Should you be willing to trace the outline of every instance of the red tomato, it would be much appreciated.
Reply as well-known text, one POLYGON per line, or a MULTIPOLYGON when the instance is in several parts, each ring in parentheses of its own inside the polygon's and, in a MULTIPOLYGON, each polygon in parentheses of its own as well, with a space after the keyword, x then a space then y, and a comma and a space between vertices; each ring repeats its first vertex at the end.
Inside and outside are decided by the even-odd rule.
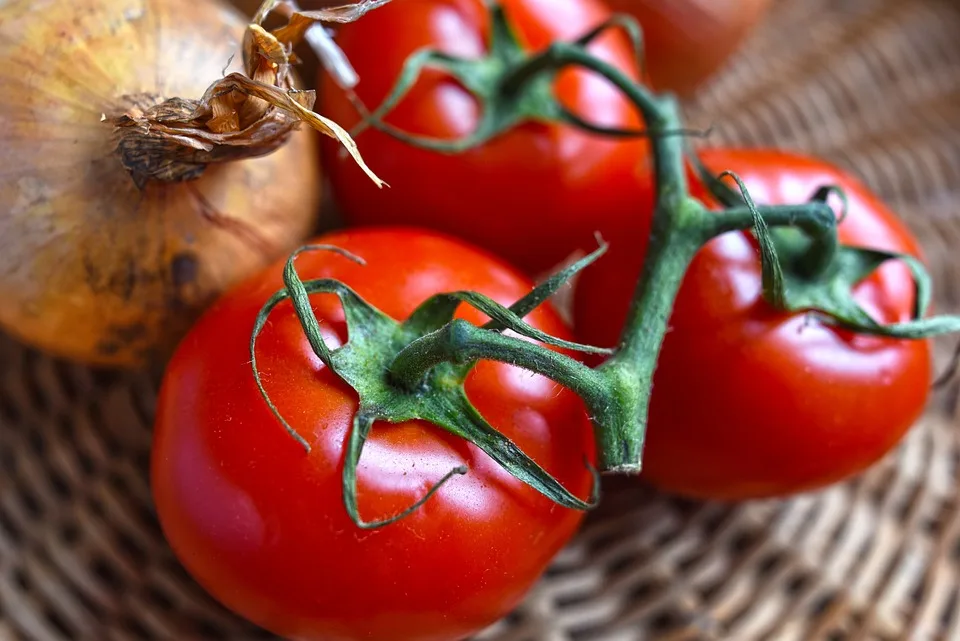
MULTIPOLYGON (((227 607, 275 633, 301 640, 450 640, 463 638, 509 613, 577 528, 583 513, 558 506, 514 478, 474 446, 425 422, 376 425, 363 455, 358 474, 360 514, 367 521, 387 518, 409 506, 450 469, 467 464, 469 473, 455 477, 413 515, 377 530, 359 530, 349 519, 342 504, 341 473, 347 433, 357 406, 356 394, 314 357, 288 302, 277 308, 259 339, 257 353, 266 388, 282 414, 313 447, 308 455, 271 415, 256 388, 250 370, 248 344, 255 317, 263 303, 282 286, 280 264, 224 296, 193 328, 170 363, 159 400, 152 463, 152 488, 163 529, 176 554, 198 582, 227 607)), ((431 294, 460 289, 478 290, 507 305, 529 291, 531 283, 497 260, 459 241, 413 230, 373 229, 335 233, 319 239, 363 256, 366 267, 327 252, 303 254, 296 263, 302 279, 329 277, 343 280, 385 313, 401 320, 431 294)), ((580 400, 546 379, 502 363, 480 362, 467 379, 467 394, 487 419, 578 496, 588 497, 592 481, 583 459, 593 460, 592 432, 580 400)), ((331 295, 314 295, 311 300, 333 347, 347 339, 341 306, 331 295)), ((531 325, 566 338, 570 333, 554 311, 545 306, 527 317, 531 325)), ((461 316, 479 324, 485 318, 469 309, 461 316)))
MULTIPOLYGON (((351 225, 410 224, 445 231, 487 248, 532 272, 550 268, 592 237, 599 223, 634 212, 641 191, 639 171, 648 145, 642 138, 629 141, 607 139, 555 124, 527 124, 514 129, 469 152, 450 155, 413 148, 375 130, 358 135, 357 144, 390 188, 378 189, 331 145, 323 150, 336 202, 351 225)), ((459 56, 480 56, 485 53, 489 24, 482 0, 396 0, 341 28, 336 39, 362 78, 356 92, 370 110, 379 105, 392 87, 406 57, 426 45, 459 56)), ((412 133, 443 139, 460 138, 476 128, 480 112, 473 96, 442 72, 426 73, 386 121, 412 133)), ((596 0, 504 0, 503 4, 525 44, 535 51, 558 39, 574 39, 608 18, 610 12, 596 0)), ((556 84, 556 95, 569 109, 596 123, 625 128, 641 128, 637 112, 608 81, 583 70, 564 70, 556 84)), ((326 74, 322 74, 318 111, 349 128, 358 122, 357 112, 326 74)), ((635 76, 635 55, 622 33, 616 30, 596 41, 590 52, 635 76)))
POLYGON ((606 0, 614 11, 626 13, 636 18, 643 28, 645 59, 651 82, 655 88, 689 94, 719 70, 737 50, 763 17, 770 5, 770 0, 606 0))
MULTIPOLYGON (((886 339, 850 334, 799 314, 777 313, 762 300, 758 253, 751 237, 738 231, 713 240, 699 252, 683 282, 655 375, 643 475, 654 484, 677 493, 703 498, 737 499, 782 495, 824 486, 865 469, 893 447, 921 413, 932 380, 929 342, 886 339)), ((773 151, 714 151, 704 152, 704 160, 713 171, 733 170, 743 177, 757 202, 771 204, 805 202, 820 185, 840 184, 851 199, 848 216, 839 228, 841 243, 919 254, 919 249, 907 229, 858 182, 819 161, 773 151)), ((644 251, 646 224, 614 236, 610 252, 584 274, 576 293, 575 326, 582 342, 610 346, 617 341, 644 251)), ((878 320, 888 322, 909 320, 915 295, 909 273, 902 264, 888 262, 855 289, 856 300, 878 320)))

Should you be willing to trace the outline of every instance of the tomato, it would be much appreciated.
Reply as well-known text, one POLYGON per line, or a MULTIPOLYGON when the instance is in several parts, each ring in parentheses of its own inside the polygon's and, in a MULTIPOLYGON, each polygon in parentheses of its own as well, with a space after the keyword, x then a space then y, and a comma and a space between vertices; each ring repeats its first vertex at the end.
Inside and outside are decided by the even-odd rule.
POLYGON ((740 47, 768 10, 771 0, 606 0, 613 10, 633 16, 643 28, 645 58, 651 84, 658 90, 667 90, 689 95, 718 71, 740 47))
MULTIPOLYGON (((617 140, 588 134, 564 125, 539 123, 521 125, 468 152, 452 155, 418 149, 373 130, 357 135, 358 146, 390 188, 377 189, 331 145, 323 151, 337 205, 350 225, 389 224, 415 225, 444 231, 491 250, 532 273, 554 266, 582 243, 591 241, 599 221, 629 215, 641 194, 639 169, 648 148, 645 139, 617 140)), ((406 57, 427 45, 456 56, 476 57, 485 54, 489 27, 483 0, 396 0, 341 28, 336 39, 361 77, 356 93, 371 110, 380 104, 393 85, 406 57)), ((475 129, 480 114, 473 96, 442 72, 427 72, 385 121, 414 134, 443 139, 461 138, 475 129)), ((609 17, 609 11, 596 0, 504 0, 503 5, 525 44, 532 50, 540 50, 555 40, 579 37, 609 17)), ((569 109, 592 122, 624 128, 641 128, 638 113, 608 81, 590 72, 569 69, 560 74, 555 87, 558 98, 569 109)), ((624 34, 614 30, 596 41, 589 51, 635 77, 635 56, 624 34)), ((322 74, 318 111, 349 128, 358 122, 357 112, 326 74, 322 74)))
MULTIPOLYGON (((187 336, 170 363, 159 398, 152 463, 152 486, 162 527, 175 553, 198 582, 229 608, 275 633, 301 640, 446 640, 463 638, 502 617, 517 604, 582 521, 582 512, 560 507, 516 479, 471 444, 422 421, 375 425, 361 460, 358 477, 360 515, 366 521, 385 519, 410 506, 449 470, 465 464, 470 472, 453 478, 411 516, 376 530, 357 529, 342 504, 341 477, 346 435, 357 407, 356 394, 315 358, 288 302, 276 308, 256 345, 265 386, 280 411, 313 447, 309 454, 286 433, 264 404, 251 375, 248 346, 257 311, 282 284, 279 264, 233 290, 211 308, 187 336)), ((361 255, 368 263, 362 267, 329 252, 304 253, 296 264, 302 279, 328 277, 343 280, 379 309, 399 320, 434 293, 463 289, 478 290, 507 305, 528 292, 532 283, 502 262, 457 240, 419 231, 395 228, 342 231, 318 239, 361 255)), ((588 497, 593 482, 584 460, 595 460, 591 429, 581 400, 546 379, 507 365, 482 360, 467 378, 466 392, 486 419, 578 496, 588 497)), ((310 298, 331 347, 347 340, 341 306, 330 294, 310 298)), ((554 310, 545 305, 526 318, 532 325, 562 338, 571 334, 554 310)), ((459 316, 480 324, 485 318, 466 308, 459 316)))
MULTIPOLYGON (((701 498, 737 499, 783 495, 821 487, 863 470, 890 450, 921 413, 930 385, 931 355, 928 341, 905 341, 851 334, 800 314, 779 313, 762 300, 758 252, 751 236, 738 231, 715 238, 698 253, 683 281, 655 373, 642 475, 652 483, 669 491, 701 498)), ((733 170, 743 177, 757 202, 771 204, 805 202, 821 184, 839 184, 851 199, 849 213, 839 227, 840 242, 919 255, 919 248, 910 233, 867 188, 837 170, 816 160, 775 151, 715 150, 704 152, 703 159, 713 171, 733 170)), ((649 223, 613 236, 610 252, 584 273, 576 292, 575 325, 580 341, 600 345, 615 345, 639 270, 649 223)), ((880 322, 909 321, 915 296, 909 272, 901 263, 888 262, 855 288, 855 299, 880 322)))

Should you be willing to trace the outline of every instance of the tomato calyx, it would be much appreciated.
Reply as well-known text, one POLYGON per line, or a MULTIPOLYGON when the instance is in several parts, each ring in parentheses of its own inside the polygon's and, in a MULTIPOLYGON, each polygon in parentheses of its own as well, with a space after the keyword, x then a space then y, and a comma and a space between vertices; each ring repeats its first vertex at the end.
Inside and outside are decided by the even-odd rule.
MULTIPOLYGON (((960 331, 960 317, 946 315, 926 317, 932 299, 930 278, 921 262, 908 254, 840 244, 834 229, 846 216, 847 197, 839 186, 825 185, 812 194, 810 202, 825 205, 831 194, 837 194, 844 205, 834 225, 825 220, 802 229, 790 227, 771 229, 764 225, 762 215, 753 230, 759 244, 764 300, 776 309, 792 313, 807 313, 816 316, 822 321, 857 333, 903 339, 920 339, 960 331), (889 261, 899 261, 909 269, 915 286, 914 306, 910 321, 885 324, 879 322, 856 301, 853 288, 889 261)), ((705 166, 695 159, 692 163, 713 197, 729 208, 726 213, 748 210, 753 217, 759 212, 743 182, 734 174, 726 171, 714 177, 705 166), (738 183, 739 193, 722 180, 729 175, 738 183)))
POLYGON ((446 54, 431 48, 421 49, 407 58, 394 86, 379 106, 372 113, 352 91, 347 94, 363 120, 350 132, 356 137, 369 126, 412 146, 445 153, 460 153, 481 146, 497 136, 522 124, 530 122, 566 124, 591 133, 628 137, 640 137, 647 133, 643 130, 617 129, 590 122, 566 108, 555 96, 554 85, 557 74, 567 63, 553 55, 558 44, 586 52, 587 46, 610 29, 621 28, 628 34, 636 52, 641 50, 642 35, 638 23, 627 15, 616 15, 573 42, 555 43, 543 51, 533 54, 524 49, 502 6, 497 1, 487 3, 491 28, 486 57, 466 58, 446 54), (400 102, 417 81, 421 73, 428 68, 443 71, 456 81, 478 101, 482 118, 471 133, 456 139, 440 139, 409 133, 387 123, 383 120, 400 102))
POLYGON ((251 365, 256 385, 267 405, 292 438, 309 452, 311 445, 282 417, 264 386, 257 363, 256 342, 275 307, 289 300, 314 354, 358 394, 359 404, 348 439, 342 479, 344 505, 353 522, 362 529, 378 528, 406 517, 425 503, 448 480, 469 471, 463 466, 452 469, 409 508, 382 521, 366 522, 360 517, 357 496, 357 469, 365 443, 376 420, 395 423, 421 419, 470 441, 519 479, 562 506, 586 511, 596 504, 599 482, 595 472, 594 493, 586 500, 577 497, 500 432, 490 425, 469 400, 463 387, 467 376, 479 358, 493 359, 525 366, 534 371, 555 375, 573 387, 578 377, 589 380, 593 372, 581 363, 529 340, 563 349, 601 354, 610 351, 555 338, 525 323, 521 318, 542 304, 577 272, 604 253, 604 247, 553 276, 508 308, 479 293, 465 291, 440 294, 425 301, 406 321, 399 323, 365 301, 345 283, 332 279, 301 280, 294 265, 298 255, 308 251, 331 251, 362 264, 362 259, 332 245, 307 245, 290 254, 283 272, 284 287, 265 303, 257 317, 250 342, 251 365), (320 292, 339 296, 348 328, 348 341, 334 350, 327 346, 308 296, 320 292), (453 317, 461 303, 472 306, 493 319, 481 328, 453 317), (523 338, 502 334, 507 329, 523 338), (556 367, 565 368, 563 375, 555 373, 556 367))

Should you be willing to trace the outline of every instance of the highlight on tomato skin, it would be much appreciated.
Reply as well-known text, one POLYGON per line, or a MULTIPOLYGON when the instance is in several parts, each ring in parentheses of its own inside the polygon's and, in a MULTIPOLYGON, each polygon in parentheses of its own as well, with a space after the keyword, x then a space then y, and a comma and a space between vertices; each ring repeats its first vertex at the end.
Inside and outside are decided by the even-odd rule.
MULTIPOLYGON (((700 251, 684 278, 655 374, 642 477, 664 491, 705 499, 737 500, 788 495, 824 487, 861 472, 891 451, 924 411, 931 383, 931 347, 928 340, 900 340, 850 334, 802 314, 777 314, 761 298, 760 268, 755 243, 748 235, 736 231, 713 240, 700 251)), ((848 195, 851 207, 838 229, 841 242, 920 255, 918 244, 905 225, 860 183, 838 169, 818 160, 776 150, 703 150, 702 159, 712 171, 732 170, 741 176, 759 204, 802 202, 824 184, 840 184, 848 195)), ((574 297, 575 328, 579 341, 602 346, 616 344, 645 249, 644 217, 639 224, 612 232, 610 251, 582 274, 574 297)), ((909 320, 914 305, 914 285, 905 265, 890 261, 856 288, 857 301, 879 320, 887 323, 909 320)), ((700 185, 698 197, 707 197, 700 185)))
MULTIPOLYGON (((372 190, 334 147, 323 146, 323 166, 328 173, 334 199, 348 226, 392 224, 415 225, 452 234, 494 252, 531 274, 546 271, 593 238, 597 220, 628 216, 646 191, 638 187, 648 176, 641 167, 649 149, 646 139, 609 139, 552 122, 521 125, 470 151, 452 154, 423 150, 369 128, 356 136, 364 156, 376 159, 377 172, 392 188, 372 190)), ((485 54, 489 29, 487 10, 481 0, 396 0, 337 30, 336 39, 361 78, 355 92, 371 110, 386 98, 408 56, 428 45, 457 56, 478 57, 485 54)), ((384 121, 410 133, 446 140, 461 138, 476 129, 480 113, 478 103, 464 88, 437 70, 425 74, 384 121)), ((579 38, 612 15, 599 0, 505 0, 501 2, 521 39, 532 50, 540 50, 554 40, 579 38)), ((555 86, 559 102, 582 117, 607 127, 642 129, 637 111, 609 82, 590 72, 569 69, 560 73, 555 86)), ((356 108, 326 73, 320 73, 318 109, 349 129, 360 121, 356 108)), ((587 48, 593 54, 637 78, 636 55, 623 32, 612 30, 587 48)))
MULTIPOLYGON (((229 292, 203 316, 180 346, 168 368, 158 401, 152 459, 152 488, 162 528, 178 558, 197 581, 227 608, 272 632, 296 639, 445 641, 467 637, 510 613, 581 524, 583 512, 562 508, 510 475, 474 446, 421 421, 375 426, 358 471, 360 513, 366 521, 390 516, 409 506, 451 468, 465 463, 470 472, 453 479, 411 516, 374 531, 359 530, 347 517, 340 489, 345 437, 356 409, 356 394, 315 358, 289 305, 278 306, 257 342, 257 355, 265 386, 282 414, 313 446, 309 454, 282 429, 254 386, 248 348, 254 319, 264 302, 282 286, 280 263, 229 292)), ((432 293, 467 289, 482 292, 507 305, 527 293, 533 284, 506 263, 457 239, 413 229, 372 229, 336 231, 316 240, 349 250, 367 261, 364 267, 327 251, 300 255, 296 265, 301 278, 337 277, 391 317, 401 320, 432 293)), ((483 361, 470 374, 465 388, 474 405, 493 424, 578 496, 589 496, 593 480, 583 460, 594 460, 593 435, 580 399, 550 381, 511 366, 483 361)), ((348 339, 339 302, 327 294, 310 297, 332 348, 348 339)), ((549 304, 525 317, 532 325, 562 339, 572 334, 549 304)), ((460 316, 478 324, 485 319, 466 309, 460 316)))

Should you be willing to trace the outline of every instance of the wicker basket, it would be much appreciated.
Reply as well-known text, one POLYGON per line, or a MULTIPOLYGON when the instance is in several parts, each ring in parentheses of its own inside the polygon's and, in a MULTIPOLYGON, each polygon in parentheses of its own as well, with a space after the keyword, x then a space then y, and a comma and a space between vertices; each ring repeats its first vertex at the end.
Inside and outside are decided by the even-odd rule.
MULTIPOLYGON (((954 427, 958 385, 938 393, 925 416, 895 453, 853 482, 784 502, 756 502, 733 506, 688 502, 656 494, 633 480, 609 481, 605 501, 518 611, 483 634, 485 640, 531 641, 757 639, 960 640, 960 436, 954 427)), ((146 469, 157 374, 130 376, 96 372, 48 359, 5 339, 0 341, 0 641, 247 640, 272 638, 225 612, 188 578, 163 541, 152 510, 146 469)), ((855 172, 900 212, 920 237, 931 261, 941 311, 960 311, 960 283, 949 246, 960 239, 960 5, 950 0, 780 0, 760 31, 719 79, 687 105, 690 125, 717 127, 708 144, 776 145, 819 154, 855 172)), ((940 343, 939 364, 944 364, 951 345, 940 343)))

